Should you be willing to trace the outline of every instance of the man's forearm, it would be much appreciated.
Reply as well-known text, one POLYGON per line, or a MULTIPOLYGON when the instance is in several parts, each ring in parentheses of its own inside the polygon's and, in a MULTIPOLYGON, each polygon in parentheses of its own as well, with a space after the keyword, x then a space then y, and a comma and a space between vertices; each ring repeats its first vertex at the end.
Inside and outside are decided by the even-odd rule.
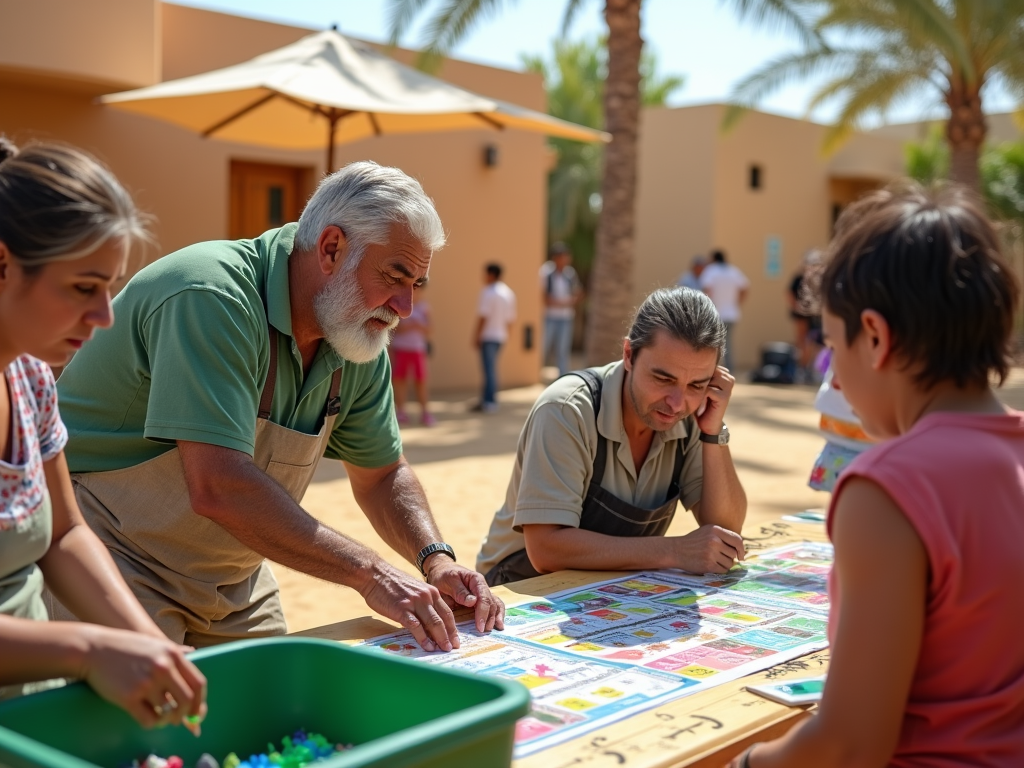
POLYGON ((543 574, 568 569, 591 570, 637 570, 672 567, 673 563, 667 554, 666 539, 658 537, 619 537, 577 528, 544 525, 523 527, 543 530, 526 530, 526 550, 534 567, 543 574))
POLYGON ((319 522, 299 506, 280 485, 252 463, 231 466, 231 471, 224 474, 216 486, 216 492, 194 511, 219 524, 241 542, 259 554, 293 569, 325 580, 359 589, 381 558, 370 549, 319 522))
POLYGON ((713 524, 735 532, 740 532, 745 520, 747 505, 746 496, 735 469, 728 446, 722 446, 711 444, 702 444, 703 479, 701 497, 698 513, 698 522, 702 525, 713 524))
POLYGON ((421 549, 429 544, 442 541, 442 537, 430 510, 424 490, 413 470, 403 456, 386 474, 360 482, 358 469, 346 464, 352 483, 354 497, 378 534, 394 550, 414 564, 421 549))

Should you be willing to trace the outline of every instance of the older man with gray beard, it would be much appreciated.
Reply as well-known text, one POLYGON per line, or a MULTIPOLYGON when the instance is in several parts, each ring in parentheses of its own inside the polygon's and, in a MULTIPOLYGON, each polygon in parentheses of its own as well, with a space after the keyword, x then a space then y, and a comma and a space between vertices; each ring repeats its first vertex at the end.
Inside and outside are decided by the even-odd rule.
MULTIPOLYGON (((480 631, 503 627, 504 608, 477 573, 459 565, 433 519, 421 485, 404 458, 392 400, 386 343, 399 318, 410 315, 415 289, 426 281, 432 255, 446 241, 440 219, 418 183, 397 169, 361 161, 324 178, 298 221, 249 240, 204 242, 168 255, 138 272, 114 302, 117 322, 90 341, 64 371, 59 386, 62 415, 71 435, 67 455, 79 504, 142 604, 170 639, 195 646, 286 632, 278 588, 266 559, 360 591, 370 608, 410 629, 423 648, 449 650, 459 644, 451 607, 473 606, 480 631), (343 461, 357 503, 387 543, 421 570, 423 582, 391 566, 376 553, 308 515, 299 504, 321 457, 343 461)), ((72 618, 65 606, 50 602, 55 618, 72 618)))

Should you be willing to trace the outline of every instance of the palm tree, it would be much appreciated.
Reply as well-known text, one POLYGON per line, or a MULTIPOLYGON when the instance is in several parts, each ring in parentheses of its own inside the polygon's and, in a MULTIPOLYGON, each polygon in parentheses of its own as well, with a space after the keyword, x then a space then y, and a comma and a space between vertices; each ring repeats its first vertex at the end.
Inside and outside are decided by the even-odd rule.
MULTIPOLYGON (((604 15, 608 28, 608 57, 604 99, 605 130, 613 136, 605 151, 601 191, 602 210, 597 232, 596 256, 590 283, 590 310, 587 321, 586 354, 588 364, 602 363, 621 355, 621 345, 633 299, 633 277, 638 125, 639 121, 642 39, 640 33, 641 0, 604 0, 604 15)), ((452 49, 482 15, 495 12, 502 6, 501 0, 443 0, 435 15, 428 23, 424 62, 435 60, 452 49)), ((426 4, 427 0, 391 0, 391 39, 396 43, 426 4)), ((582 4, 581 0, 567 0, 563 33, 582 4)))
MULTIPOLYGON (((549 142, 557 155, 557 162, 548 179, 548 244, 560 241, 569 245, 574 257, 574 266, 585 284, 589 283, 601 206, 600 195, 604 145, 550 137, 549 142)), ((525 68, 543 76, 548 100, 548 113, 558 118, 599 130, 604 130, 603 92, 607 73, 607 49, 605 37, 595 37, 579 41, 555 40, 550 56, 526 55, 521 56, 525 68)), ((662 75, 657 72, 657 59, 652 51, 644 50, 641 60, 641 103, 643 107, 663 106, 672 93, 683 86, 684 78, 679 75, 662 75)))
POLYGON ((741 17, 752 16, 759 20, 785 20, 803 36, 803 50, 772 61, 735 86, 733 97, 738 106, 727 112, 726 125, 736 120, 743 108, 755 105, 768 93, 793 79, 826 73, 830 78, 813 96, 808 110, 835 99, 840 103, 840 115, 826 136, 826 147, 835 145, 871 115, 884 114, 901 99, 927 88, 937 93, 949 110, 945 133, 950 152, 950 177, 979 192, 981 188, 979 161, 988 130, 983 109, 983 87, 997 79, 1024 101, 1024 0, 732 0, 741 17))

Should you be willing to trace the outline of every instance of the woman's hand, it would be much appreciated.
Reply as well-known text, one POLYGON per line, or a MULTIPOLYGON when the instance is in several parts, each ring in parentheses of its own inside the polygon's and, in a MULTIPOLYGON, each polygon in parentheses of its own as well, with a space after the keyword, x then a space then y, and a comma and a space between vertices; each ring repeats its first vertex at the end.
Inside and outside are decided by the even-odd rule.
POLYGON ((185 656, 186 649, 165 638, 157 638, 128 631, 84 624, 80 626, 87 644, 80 675, 103 698, 125 709, 145 728, 168 724, 181 724, 186 717, 204 718, 206 713, 206 678, 185 656))

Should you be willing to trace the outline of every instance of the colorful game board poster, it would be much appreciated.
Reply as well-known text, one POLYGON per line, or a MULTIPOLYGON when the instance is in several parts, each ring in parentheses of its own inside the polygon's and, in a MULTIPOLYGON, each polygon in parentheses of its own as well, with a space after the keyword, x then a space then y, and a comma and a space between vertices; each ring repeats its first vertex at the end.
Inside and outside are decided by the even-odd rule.
POLYGON ((833 558, 833 547, 829 544, 804 542, 765 552, 737 565, 726 574, 695 575, 677 571, 667 572, 665 578, 682 583, 729 591, 771 602, 787 604, 828 613, 827 580, 833 558))
POLYGON ((528 754, 674 698, 687 687, 697 684, 687 678, 653 669, 640 669, 632 665, 597 659, 587 660, 555 648, 546 647, 499 632, 481 636, 471 624, 459 627, 460 648, 448 653, 426 653, 405 633, 374 639, 368 643, 384 651, 471 673, 501 677, 519 682, 530 690, 532 700, 531 713, 518 721, 516 728, 516 755, 528 754))
POLYGON ((827 646, 827 599, 822 603, 832 552, 826 545, 799 544, 764 553, 726 575, 702 576, 673 571, 642 572, 530 600, 507 608, 505 630, 482 635, 470 624, 459 625, 461 647, 449 653, 424 653, 407 632, 372 639, 365 643, 387 652, 472 673, 497 676, 518 681, 531 690, 532 711, 516 725, 516 756, 524 756, 573 738, 659 704, 742 677, 827 646))

